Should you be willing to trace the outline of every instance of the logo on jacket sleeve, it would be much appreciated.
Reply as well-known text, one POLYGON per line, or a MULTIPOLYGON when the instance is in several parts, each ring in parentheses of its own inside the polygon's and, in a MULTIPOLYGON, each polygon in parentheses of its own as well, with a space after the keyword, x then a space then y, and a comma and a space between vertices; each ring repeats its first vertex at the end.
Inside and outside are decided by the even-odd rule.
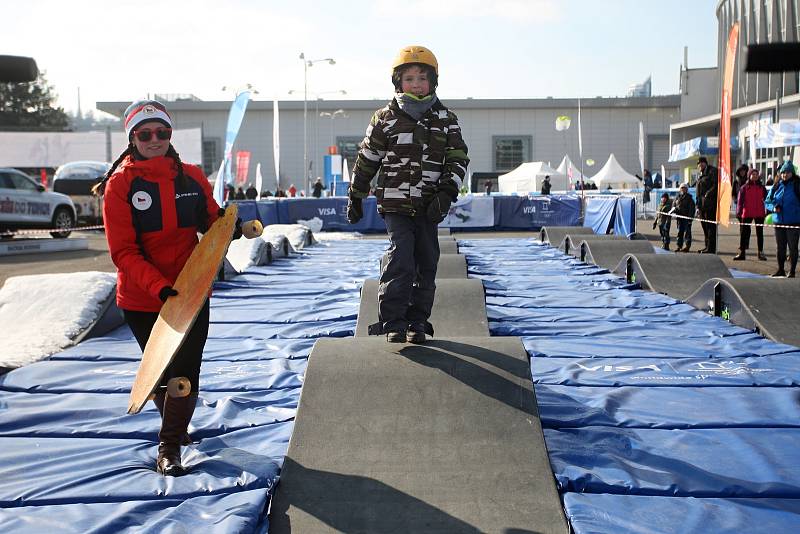
POLYGON ((136 191, 132 197, 132 203, 134 208, 141 211, 144 211, 150 208, 153 202, 150 194, 144 191, 136 191))

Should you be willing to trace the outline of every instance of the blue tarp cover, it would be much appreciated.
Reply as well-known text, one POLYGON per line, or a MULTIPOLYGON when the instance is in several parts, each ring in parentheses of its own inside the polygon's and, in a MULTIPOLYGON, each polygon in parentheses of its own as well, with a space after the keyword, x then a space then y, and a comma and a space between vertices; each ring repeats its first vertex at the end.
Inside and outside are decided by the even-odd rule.
MULTIPOLYGON (((577 533, 710 532, 795 532, 800 524, 800 420, 796 415, 800 396, 800 349, 776 343, 662 295, 642 291, 598 267, 590 266, 536 241, 484 239, 459 241, 459 251, 467 256, 469 274, 484 281, 491 334, 520 336, 531 358, 531 370, 551 464, 573 530, 577 533)), ((594 207, 600 227, 613 218, 613 198, 594 207)))

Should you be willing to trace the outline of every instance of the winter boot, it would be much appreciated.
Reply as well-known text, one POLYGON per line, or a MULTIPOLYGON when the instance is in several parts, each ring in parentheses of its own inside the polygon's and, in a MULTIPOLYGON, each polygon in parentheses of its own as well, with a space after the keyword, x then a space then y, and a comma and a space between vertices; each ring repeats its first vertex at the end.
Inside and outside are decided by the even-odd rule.
MULTIPOLYGON (((163 421, 163 409, 166 395, 166 391, 160 389, 154 396, 153 401, 163 421)), ((182 437, 181 441, 181 445, 189 445, 193 443, 193 442, 187 431, 182 437)))
POLYGON ((762 252, 764 251, 758 251, 757 258, 758 256, 758 260, 762 261, 766 261, 767 259, 766 255, 762 252))
POLYGON ((195 391, 184 397, 176 397, 166 396, 164 406, 164 414, 159 439, 158 454, 156 467, 158 472, 165 476, 182 476, 186 472, 181 463, 181 438, 185 434, 194 411, 198 396, 195 391))
POLYGON ((424 324, 412 323, 409 328, 406 335, 406 341, 410 343, 419 344, 426 342, 425 326, 424 324))
POLYGON ((402 343, 406 342, 406 331, 391 331, 386 333, 386 338, 387 342, 392 343, 402 343))
POLYGON ((786 277, 786 273, 783 267, 779 267, 779 269, 772 275, 770 276, 775 277, 786 277))
POLYGON ((735 261, 742 261, 746 259, 746 253, 744 250, 740 250, 738 255, 734 256, 733 259, 735 261))

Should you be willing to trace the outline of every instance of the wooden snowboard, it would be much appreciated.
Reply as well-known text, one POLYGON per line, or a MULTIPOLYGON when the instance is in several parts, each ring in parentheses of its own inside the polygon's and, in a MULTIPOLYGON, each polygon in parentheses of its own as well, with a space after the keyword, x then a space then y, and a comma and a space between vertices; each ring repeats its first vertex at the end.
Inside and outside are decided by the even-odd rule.
MULTIPOLYGON (((179 294, 167 299, 159 314, 144 351, 130 395, 128 413, 135 414, 139 412, 157 388, 165 371, 177 354, 208 296, 208 292, 219 270, 235 230, 238 209, 235 203, 227 208, 224 216, 218 219, 204 235, 190 256, 173 286, 179 294)), ((262 227, 260 221, 250 221, 243 224, 243 234, 249 238, 256 237, 261 234, 262 227)))

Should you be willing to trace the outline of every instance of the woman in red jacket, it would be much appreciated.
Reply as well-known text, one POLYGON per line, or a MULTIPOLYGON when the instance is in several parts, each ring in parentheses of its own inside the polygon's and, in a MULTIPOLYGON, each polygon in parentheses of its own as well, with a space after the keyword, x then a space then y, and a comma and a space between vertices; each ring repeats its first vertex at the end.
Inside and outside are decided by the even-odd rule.
MULTIPOLYGON (((198 167, 182 163, 170 140, 172 133, 172 120, 164 105, 154 100, 141 100, 131 104, 124 113, 124 125, 130 144, 114 163, 102 182, 96 186, 96 194, 104 196, 103 215, 110 254, 118 270, 116 301, 143 351, 159 312, 166 299, 178 293, 172 286, 198 241, 197 232, 204 233, 219 216, 220 208, 214 199, 208 181, 198 167)), ((200 365, 209 325, 209 306, 207 300, 184 343, 166 372, 154 401, 162 417, 156 466, 158 472, 168 476, 178 476, 186 472, 181 464, 180 446, 191 442, 186 432, 194 410, 198 394, 200 365), (186 377, 191 383, 191 393, 184 397, 171 397, 165 394, 165 385, 171 378, 186 377)))
POLYGON ((749 171, 747 182, 739 190, 737 201, 737 217, 741 223, 740 228, 740 241, 739 254, 732 259, 737 261, 745 260, 751 233, 751 223, 755 222, 758 250, 758 259, 763 261, 767 259, 763 252, 764 239, 763 234, 763 224, 766 214, 764 201, 768 192, 761 181, 757 168, 749 171))

